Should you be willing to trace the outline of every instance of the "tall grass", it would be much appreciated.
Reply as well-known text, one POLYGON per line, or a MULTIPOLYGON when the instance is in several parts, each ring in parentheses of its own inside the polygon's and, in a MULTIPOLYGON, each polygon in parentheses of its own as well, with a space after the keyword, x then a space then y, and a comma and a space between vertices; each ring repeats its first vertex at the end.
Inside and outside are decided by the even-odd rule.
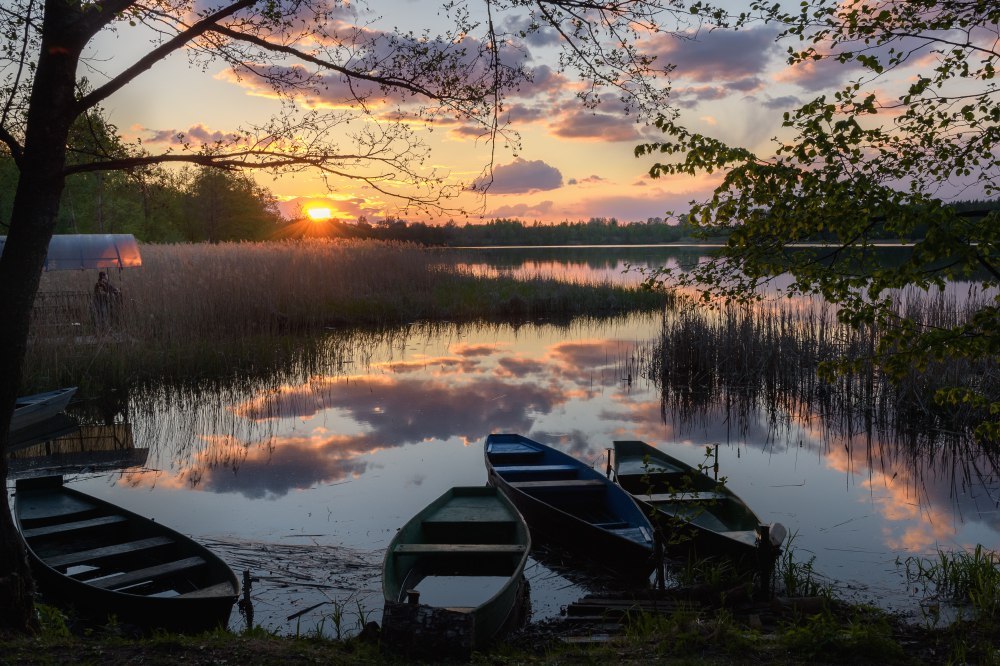
POLYGON ((1000 620, 1000 553, 977 545, 973 551, 945 552, 939 551, 936 558, 909 557, 904 560, 897 559, 896 566, 904 569, 908 582, 922 586, 936 600, 969 605, 980 618, 1000 620))
MULTIPOLYGON (((815 422, 830 432, 852 434, 891 431, 917 440, 931 432, 962 437, 985 415, 968 406, 942 408, 935 403, 934 394, 939 388, 973 383, 986 394, 1000 395, 1000 367, 995 360, 936 362, 923 369, 914 368, 900 380, 883 374, 874 360, 883 331, 871 326, 856 329, 838 322, 834 308, 823 302, 784 301, 767 304, 722 305, 712 310, 692 305, 666 313, 659 339, 647 353, 645 371, 662 389, 664 413, 671 412, 683 419, 694 419, 722 404, 731 416, 743 416, 744 427, 751 415, 763 408, 775 428, 793 422, 815 422), (833 377, 819 371, 824 363, 850 361, 850 370, 833 377)), ((953 296, 922 299, 910 296, 899 300, 898 311, 924 327, 947 326, 965 320, 979 305, 974 298, 964 301, 953 296)))
POLYGON ((94 307, 92 290, 98 271, 45 273, 36 307, 26 371, 29 384, 48 384, 94 367, 122 375, 142 369, 201 366, 207 375, 232 364, 237 357, 286 360, 300 342, 289 343, 288 337, 353 326, 380 327, 419 321, 463 321, 569 317, 661 309, 668 297, 612 285, 578 285, 547 279, 488 278, 461 273, 442 260, 442 253, 403 244, 366 241, 313 240, 273 242, 142 246, 143 267, 115 274, 112 281, 122 292, 121 302, 106 317, 94 307))

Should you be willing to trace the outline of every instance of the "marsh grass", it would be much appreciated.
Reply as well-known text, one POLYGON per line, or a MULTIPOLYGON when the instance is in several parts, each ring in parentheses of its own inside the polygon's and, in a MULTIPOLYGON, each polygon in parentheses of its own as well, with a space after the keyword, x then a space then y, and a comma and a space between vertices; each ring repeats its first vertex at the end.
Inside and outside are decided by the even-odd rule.
POLYGON ((829 609, 801 620, 785 629, 780 636, 780 643, 796 657, 811 661, 818 660, 824 663, 842 663, 858 659, 863 663, 911 663, 904 655, 904 651, 893 635, 893 628, 882 613, 874 609, 862 607, 854 607, 847 618, 836 617, 829 609))
POLYGON ((946 552, 938 551, 936 558, 911 557, 896 560, 897 566, 903 569, 909 583, 920 586, 932 599, 966 606, 971 608, 977 617, 995 621, 1000 620, 1000 553, 978 545, 971 551, 946 552))
POLYGON ((303 336, 356 326, 378 328, 424 321, 521 321, 660 310, 670 297, 621 286, 573 284, 539 277, 522 280, 504 277, 494 279, 464 274, 443 261, 439 252, 402 244, 361 241, 312 240, 279 242, 169 245, 142 245, 143 266, 114 275, 112 282, 122 290, 122 299, 106 317, 93 306, 92 290, 97 271, 45 273, 36 304, 26 368, 27 384, 52 384, 99 367, 104 375, 124 378, 145 368, 157 372, 175 369, 181 374, 213 375, 228 366, 251 366, 254 360, 284 362, 303 336))
POLYGON ((792 532, 786 540, 774 568, 774 575, 777 583, 775 590, 788 597, 823 597, 829 600, 833 598, 833 589, 831 584, 823 579, 814 569, 815 556, 811 556, 805 560, 800 559, 798 551, 794 544, 798 532, 792 532))
MULTIPOLYGON (((646 353, 644 373, 662 388, 663 410, 682 420, 697 419, 719 404, 745 426, 748 417, 763 408, 775 429, 792 422, 818 422, 826 434, 891 432, 917 444, 943 438, 968 439, 973 428, 989 415, 971 405, 941 405, 935 402, 936 393, 947 386, 974 386, 987 395, 1000 395, 1000 365, 991 357, 976 363, 966 360, 934 362, 923 368, 912 368, 901 377, 888 377, 874 361, 881 338, 894 333, 871 326, 853 328, 838 321, 835 309, 824 302, 801 299, 765 303, 720 305, 712 310, 693 304, 667 311, 658 341, 646 353), (828 372, 833 363, 847 365, 843 373, 828 372)), ((943 294, 933 297, 902 295, 895 306, 900 314, 927 328, 951 326, 968 319, 988 297, 974 292, 967 297, 943 294)))

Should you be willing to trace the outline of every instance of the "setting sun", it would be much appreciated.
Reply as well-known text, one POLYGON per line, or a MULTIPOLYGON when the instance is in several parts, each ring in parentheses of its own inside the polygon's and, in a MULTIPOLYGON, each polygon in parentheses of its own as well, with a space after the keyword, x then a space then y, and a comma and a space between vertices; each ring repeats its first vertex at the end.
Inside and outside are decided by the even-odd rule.
POLYGON ((306 210, 306 213, 311 220, 316 221, 330 220, 333 215, 331 209, 328 207, 312 207, 306 210))

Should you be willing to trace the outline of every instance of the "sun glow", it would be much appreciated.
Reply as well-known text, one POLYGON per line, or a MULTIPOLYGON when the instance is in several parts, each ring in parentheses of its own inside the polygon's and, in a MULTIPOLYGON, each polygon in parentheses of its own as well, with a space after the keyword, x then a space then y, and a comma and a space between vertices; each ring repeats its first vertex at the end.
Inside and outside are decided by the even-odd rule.
POLYGON ((312 207, 306 210, 306 213, 309 218, 314 221, 319 221, 328 220, 333 217, 333 213, 329 207, 312 207))

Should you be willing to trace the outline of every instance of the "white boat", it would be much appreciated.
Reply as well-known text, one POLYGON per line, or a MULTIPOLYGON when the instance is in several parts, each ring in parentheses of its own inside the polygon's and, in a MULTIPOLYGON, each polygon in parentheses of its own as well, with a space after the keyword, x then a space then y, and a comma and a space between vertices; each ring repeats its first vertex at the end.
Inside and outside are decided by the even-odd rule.
POLYGON ((13 433, 44 421, 64 411, 77 390, 77 387, 70 387, 42 393, 25 396, 17 398, 14 412, 9 431, 13 433))

